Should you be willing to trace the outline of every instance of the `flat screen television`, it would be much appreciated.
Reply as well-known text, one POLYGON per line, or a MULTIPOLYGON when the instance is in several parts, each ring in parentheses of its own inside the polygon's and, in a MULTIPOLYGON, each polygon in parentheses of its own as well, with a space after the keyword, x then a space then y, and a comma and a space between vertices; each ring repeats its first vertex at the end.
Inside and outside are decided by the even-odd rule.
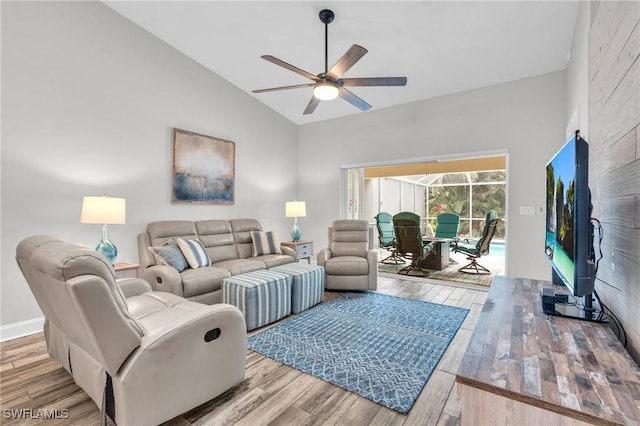
POLYGON ((579 308, 574 313, 564 312, 565 316, 577 316, 583 319, 592 319, 594 312, 592 305, 595 279, 595 256, 593 244, 594 228, 591 219, 592 208, 590 191, 588 184, 588 144, 576 131, 546 165, 546 222, 545 253, 552 267, 552 284, 567 286, 573 296, 584 298, 582 304, 573 304, 579 308))

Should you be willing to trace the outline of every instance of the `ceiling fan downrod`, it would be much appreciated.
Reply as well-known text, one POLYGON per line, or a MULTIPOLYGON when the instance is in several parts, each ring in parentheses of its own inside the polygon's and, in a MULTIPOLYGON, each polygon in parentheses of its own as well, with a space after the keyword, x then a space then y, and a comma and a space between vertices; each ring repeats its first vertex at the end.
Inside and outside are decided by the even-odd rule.
POLYGON ((328 9, 324 9, 320 11, 319 16, 320 20, 325 24, 325 66, 324 77, 328 72, 328 24, 334 20, 335 16, 334 12, 328 9))

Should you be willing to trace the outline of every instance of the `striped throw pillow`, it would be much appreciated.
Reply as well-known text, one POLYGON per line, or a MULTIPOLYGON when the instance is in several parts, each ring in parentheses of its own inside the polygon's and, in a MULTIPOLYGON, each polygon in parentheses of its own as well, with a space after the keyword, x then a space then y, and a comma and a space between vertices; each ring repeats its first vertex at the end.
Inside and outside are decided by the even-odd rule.
POLYGON ((264 232, 254 231, 250 231, 252 242, 252 256, 258 256, 268 254, 282 254, 280 246, 280 242, 275 231, 264 232))
POLYGON ((177 244, 191 268, 197 268, 211 265, 211 261, 203 244, 198 240, 186 240, 188 239, 177 238, 177 244))

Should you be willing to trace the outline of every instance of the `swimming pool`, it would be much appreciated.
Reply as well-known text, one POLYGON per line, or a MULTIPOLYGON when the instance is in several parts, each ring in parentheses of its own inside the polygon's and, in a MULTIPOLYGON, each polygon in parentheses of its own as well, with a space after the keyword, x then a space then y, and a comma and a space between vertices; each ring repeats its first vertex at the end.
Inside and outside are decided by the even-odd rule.
POLYGON ((505 245, 504 241, 492 241, 490 244, 490 248, 489 255, 504 257, 505 255, 505 245))

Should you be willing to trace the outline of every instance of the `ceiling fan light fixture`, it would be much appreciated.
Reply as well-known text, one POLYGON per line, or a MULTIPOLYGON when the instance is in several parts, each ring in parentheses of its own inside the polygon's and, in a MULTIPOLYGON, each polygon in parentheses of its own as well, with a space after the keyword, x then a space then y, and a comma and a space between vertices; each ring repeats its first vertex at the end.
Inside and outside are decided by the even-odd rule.
POLYGON ((317 99, 324 100, 333 100, 338 96, 339 92, 338 88, 335 84, 328 82, 321 82, 316 84, 313 90, 314 95, 317 99))

